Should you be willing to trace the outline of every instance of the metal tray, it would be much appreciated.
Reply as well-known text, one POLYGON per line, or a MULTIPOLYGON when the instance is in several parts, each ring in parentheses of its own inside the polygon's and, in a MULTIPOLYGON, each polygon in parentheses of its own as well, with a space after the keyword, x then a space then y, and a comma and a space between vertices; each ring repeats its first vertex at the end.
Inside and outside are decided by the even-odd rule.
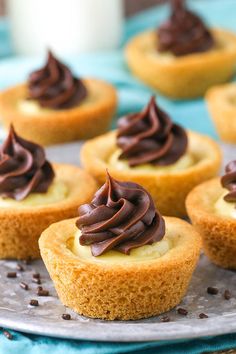
MULTIPOLYGON (((122 342, 182 339, 236 332, 236 272, 220 269, 209 262, 205 256, 201 255, 200 261, 192 279, 188 292, 180 306, 188 310, 188 316, 182 316, 174 309, 167 314, 172 321, 165 323, 161 322, 161 316, 139 321, 115 321, 109 322, 85 318, 76 314, 63 306, 59 301, 52 283, 42 261, 36 261, 25 267, 25 272, 17 271, 17 279, 10 279, 6 277, 7 272, 15 270, 17 262, 11 261, 0 261, 0 326, 31 333, 57 337, 103 341, 118 341, 122 342), (41 272, 42 286, 49 291, 50 297, 38 297, 36 290, 38 285, 32 282, 32 275, 36 272, 41 272), (209 286, 216 286, 220 292, 216 295, 209 295, 206 290, 209 286), (231 300, 225 300, 223 296, 225 289, 230 289, 232 296, 231 300), (32 299, 38 299, 39 307, 31 307, 28 302, 32 299), (61 316, 65 313, 70 313, 72 318, 70 321, 64 321, 61 316), (23 281, 29 284, 29 290, 22 289, 19 284, 23 281), (200 313, 206 313, 210 318, 202 319, 198 318, 200 313)), ((48 154, 52 160, 79 164, 79 152, 80 144, 69 144, 63 147, 53 147, 48 149, 48 154)), ((235 157, 235 146, 222 145, 226 162, 235 157)))

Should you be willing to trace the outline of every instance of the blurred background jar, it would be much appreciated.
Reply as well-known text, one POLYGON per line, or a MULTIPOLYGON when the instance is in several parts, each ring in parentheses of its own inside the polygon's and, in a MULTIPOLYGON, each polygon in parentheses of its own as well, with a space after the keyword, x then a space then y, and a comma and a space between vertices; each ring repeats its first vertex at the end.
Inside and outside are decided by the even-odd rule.
POLYGON ((45 48, 50 48, 58 54, 76 54, 94 51, 116 49, 119 45, 122 37, 123 23, 123 0, 6 0, 6 10, 9 17, 11 38, 13 47, 16 54, 27 55, 41 54, 45 52, 45 48))

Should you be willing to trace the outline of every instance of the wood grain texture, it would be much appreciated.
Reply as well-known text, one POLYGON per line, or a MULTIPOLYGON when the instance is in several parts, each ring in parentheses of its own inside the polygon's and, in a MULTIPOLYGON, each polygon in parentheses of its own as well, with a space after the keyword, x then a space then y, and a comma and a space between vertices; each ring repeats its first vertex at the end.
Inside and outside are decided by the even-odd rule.
POLYGON ((4 0, 0 0, 0 15, 1 17, 4 13, 4 0))
POLYGON ((138 12, 148 8, 164 2, 168 0, 125 0, 125 6, 126 16, 130 16, 138 12))

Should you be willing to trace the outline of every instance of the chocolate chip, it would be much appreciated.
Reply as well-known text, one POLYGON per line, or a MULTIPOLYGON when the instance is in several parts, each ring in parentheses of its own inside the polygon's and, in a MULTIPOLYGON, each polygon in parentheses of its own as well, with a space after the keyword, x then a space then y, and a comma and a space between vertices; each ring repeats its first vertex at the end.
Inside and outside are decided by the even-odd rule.
POLYGON ((209 318, 207 317, 209 316, 204 313, 200 313, 199 316, 200 319, 202 319, 209 318))
POLYGON ((226 289, 224 292, 224 296, 225 300, 230 300, 232 296, 230 291, 226 289))
POLYGON ((32 281, 33 282, 37 284, 41 284, 41 279, 39 278, 33 278, 32 281))
POLYGON ((62 319, 67 320, 71 320, 71 315, 69 314, 62 314, 62 319))
POLYGON ((37 291, 39 291, 43 290, 43 287, 42 286, 38 286, 37 289, 37 291))
POLYGON ((8 272, 7 274, 7 278, 16 278, 17 277, 17 273, 15 272, 8 272))
POLYGON ((38 300, 34 299, 31 299, 29 304, 32 306, 39 306, 39 304, 38 300))
POLYGON ((18 263, 16 267, 17 270, 20 271, 24 271, 24 267, 22 265, 18 263))
POLYGON ((213 295, 219 294, 217 293, 219 292, 218 288, 214 287, 208 287, 207 289, 207 293, 213 295))
POLYGON ((3 333, 5 337, 9 340, 12 340, 13 338, 13 336, 9 331, 5 330, 4 329, 3 333))
POLYGON ((187 316, 188 312, 186 309, 182 308, 178 308, 177 310, 178 314, 185 316, 187 316))
POLYGON ((47 290, 41 289, 43 290, 38 290, 37 295, 40 296, 49 296, 49 291, 47 290))
POLYGON ((31 276, 35 279, 40 279, 41 275, 40 277, 40 273, 35 273, 31 276))
POLYGON ((26 282, 21 282, 20 285, 21 288, 25 290, 29 290, 29 288, 28 284, 24 283, 26 282))
POLYGON ((170 318, 168 316, 164 316, 160 318, 160 321, 163 322, 170 322, 170 318))

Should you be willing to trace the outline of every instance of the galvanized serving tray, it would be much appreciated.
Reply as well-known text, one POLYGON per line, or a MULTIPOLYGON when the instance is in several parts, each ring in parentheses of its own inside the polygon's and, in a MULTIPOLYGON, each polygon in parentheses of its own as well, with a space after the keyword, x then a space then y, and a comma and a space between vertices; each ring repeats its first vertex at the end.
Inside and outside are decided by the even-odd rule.
MULTIPOLYGON (((236 272, 223 270, 210 263, 203 254, 192 279, 188 292, 180 306, 188 311, 187 316, 180 315, 175 309, 166 314, 170 318, 170 322, 161 322, 162 316, 136 321, 115 321, 109 322, 85 318, 76 314, 63 306, 59 301, 52 283, 42 261, 35 261, 28 265, 23 265, 24 271, 17 270, 17 278, 7 278, 7 273, 15 270, 18 262, 10 261, 0 261, 0 326, 26 332, 65 338, 105 341, 118 341, 122 342, 133 341, 168 340, 186 338, 190 338, 236 332, 236 272), (49 296, 37 296, 37 288, 39 284, 32 282, 32 275, 39 272, 41 275, 42 287, 49 291, 49 296), (217 295, 211 295, 207 293, 207 286, 217 287, 219 291, 217 295), (223 295, 226 289, 230 290, 232 297, 227 301, 223 295), (40 305, 36 307, 28 305, 31 299, 37 299, 40 305), (69 313, 72 319, 68 321, 61 318, 64 313, 69 313), (29 289, 25 290, 19 286, 22 281, 29 285, 29 289), (199 319, 199 313, 205 313, 209 318, 199 319)), ((69 144, 62 147, 54 147, 47 149, 50 159, 58 162, 79 163, 79 152, 80 144, 69 144)), ((222 145, 226 161, 236 157, 236 148, 228 145, 222 145)))

